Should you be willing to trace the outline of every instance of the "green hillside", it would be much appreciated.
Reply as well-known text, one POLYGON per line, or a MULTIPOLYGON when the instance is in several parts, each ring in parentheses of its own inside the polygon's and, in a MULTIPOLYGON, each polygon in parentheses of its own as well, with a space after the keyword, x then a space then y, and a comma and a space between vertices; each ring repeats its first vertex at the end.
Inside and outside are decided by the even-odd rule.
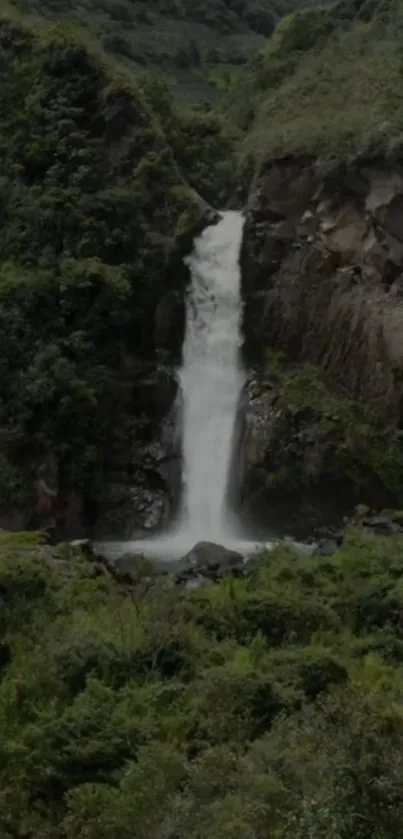
POLYGON ((403 817, 401 789, 403 736, 402 537, 373 538, 350 532, 338 554, 331 558, 312 558, 284 546, 262 556, 247 579, 227 578, 194 591, 175 585, 145 562, 138 570, 137 583, 126 589, 98 564, 89 562, 68 544, 52 550, 36 543, 35 535, 0 535, 1 646, 0 650, 0 834, 5 839, 241 839, 398 839, 403 817))
POLYGON ((356 0, 350 3, 340 2, 326 8, 314 8, 294 13, 281 21, 275 33, 246 68, 238 87, 233 114, 247 133, 240 152, 248 172, 257 162, 285 155, 299 155, 319 159, 323 170, 332 169, 340 163, 347 164, 361 158, 374 159, 380 156, 399 157, 403 144, 402 51, 403 7, 399 0, 356 0))
POLYGON ((299 5, 299 0, 209 0, 205 2, 186 0, 149 0, 143 3, 130 0, 84 0, 78 4, 63 0, 16 0, 16 4, 23 13, 54 19, 69 19, 85 27, 99 39, 105 50, 114 54, 138 70, 146 68, 162 71, 174 84, 177 91, 191 100, 203 98, 214 99, 228 84, 231 78, 237 76, 239 66, 252 57, 267 36, 271 34, 279 18, 299 5))
MULTIPOLYGON (((59 488, 81 494, 88 514, 94 512, 106 488, 109 457, 122 451, 123 484, 142 467, 137 457, 144 420, 144 409, 136 396, 133 365, 152 364, 156 350, 153 333, 154 313, 159 300, 181 288, 184 278, 177 250, 179 238, 192 231, 208 207, 203 200, 220 203, 228 193, 232 146, 220 118, 206 115, 206 119, 176 112, 164 89, 154 84, 143 88, 88 46, 76 32, 64 24, 30 26, 14 17, 0 19, 0 209, 0 328, 1 360, 0 437, 0 503, 3 516, 19 508, 31 521, 35 478, 40 462, 56 462, 59 488)), ((175 352, 179 351, 181 336, 177 333, 175 352)))
MULTIPOLYGON (((55 0, 21 0, 0 14, 0 524, 0 610, 0 839, 401 839, 403 820, 403 510, 387 510, 377 516, 360 503, 353 528, 323 529, 316 546, 297 548, 285 540, 247 562, 232 554, 201 568, 188 559, 187 574, 160 568, 141 556, 125 556, 115 567, 94 555, 86 539, 81 547, 63 540, 96 533, 97 525, 131 537, 143 490, 151 507, 163 479, 156 431, 175 401, 175 370, 182 342, 184 293, 188 279, 183 258, 216 208, 239 205, 251 182, 275 157, 300 156, 332 174, 360 158, 401 162, 403 135, 403 0, 358 0, 293 12, 293 4, 230 2, 84 2, 70 7, 55 0), (180 104, 165 81, 169 80, 199 107, 180 104), (225 93, 221 114, 199 100, 225 93)), ((250 382, 251 408, 261 386, 271 396, 259 430, 281 429, 280 445, 265 437, 283 463, 267 459, 259 475, 274 487, 293 481, 300 496, 333 456, 359 487, 374 476, 401 489, 401 426, 396 433, 382 413, 371 426, 365 406, 334 395, 312 368, 290 369, 281 354, 267 353, 266 368, 250 382), (359 472, 350 454, 356 444, 367 470, 359 472)), ((273 274, 268 231, 256 207, 256 254, 265 280, 273 274)), ((299 289, 305 275, 299 268, 291 277, 299 289)))

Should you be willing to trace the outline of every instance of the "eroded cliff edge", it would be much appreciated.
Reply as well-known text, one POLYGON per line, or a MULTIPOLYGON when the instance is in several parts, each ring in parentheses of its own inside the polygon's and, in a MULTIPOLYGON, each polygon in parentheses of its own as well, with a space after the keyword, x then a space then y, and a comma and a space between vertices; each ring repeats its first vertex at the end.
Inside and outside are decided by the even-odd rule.
POLYGON ((359 500, 378 506, 402 503, 400 432, 403 416, 403 170, 399 165, 388 166, 382 161, 360 165, 326 180, 317 174, 314 160, 292 158, 272 161, 261 171, 249 193, 242 259, 245 307, 244 320, 246 356, 259 372, 251 387, 249 427, 243 447, 242 492, 248 507, 260 505, 263 518, 269 501, 274 521, 283 515, 291 521, 295 514, 311 521, 346 511, 359 500))

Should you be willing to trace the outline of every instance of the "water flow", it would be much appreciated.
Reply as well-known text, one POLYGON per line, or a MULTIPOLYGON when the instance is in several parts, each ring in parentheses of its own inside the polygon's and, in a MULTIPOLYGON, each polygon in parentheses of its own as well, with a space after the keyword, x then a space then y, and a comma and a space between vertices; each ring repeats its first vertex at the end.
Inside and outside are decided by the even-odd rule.
POLYGON ((239 256, 243 227, 243 219, 241 213, 225 212, 218 224, 206 228, 195 244, 194 252, 186 260, 191 273, 191 284, 187 301, 187 320, 180 380, 183 400, 183 502, 178 534, 183 536, 190 546, 200 540, 221 541, 230 535, 230 525, 227 504, 227 496, 236 414, 240 390, 244 379, 239 357, 241 338, 241 298, 239 256))
POLYGON ((240 358, 242 302, 239 258, 244 221, 241 213, 225 212, 218 223, 207 228, 197 240, 192 254, 186 260, 192 277, 186 305, 186 328, 181 369, 179 374, 182 396, 182 422, 183 488, 181 510, 177 526, 168 533, 134 542, 104 546, 105 552, 112 556, 127 550, 140 551, 158 559, 179 559, 199 541, 214 541, 247 554, 253 552, 259 546, 254 542, 240 539, 231 519, 227 503, 228 482, 230 474, 238 400, 244 379, 240 358))

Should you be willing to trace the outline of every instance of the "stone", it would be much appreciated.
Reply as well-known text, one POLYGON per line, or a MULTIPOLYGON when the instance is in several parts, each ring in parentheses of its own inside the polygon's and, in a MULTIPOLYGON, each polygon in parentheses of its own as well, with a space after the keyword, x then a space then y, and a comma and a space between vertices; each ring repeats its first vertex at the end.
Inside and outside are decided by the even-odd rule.
POLYGON ((157 470, 150 469, 145 476, 141 475, 138 485, 131 486, 123 482, 108 484, 106 488, 105 505, 105 511, 93 529, 92 535, 94 539, 101 540, 105 539, 128 540, 135 538, 135 534, 143 535, 145 531, 151 531, 167 523, 171 510, 169 496, 163 480, 157 470), (148 485, 144 483, 148 479, 148 485))
POLYGON ((401 528, 398 524, 393 522, 389 516, 383 515, 375 516, 362 519, 362 525, 367 528, 372 532, 378 535, 392 535, 401 532, 401 528))
POLYGON ((176 565, 176 576, 179 581, 185 581, 191 578, 199 579, 200 577, 215 580, 219 579, 229 574, 237 576, 243 573, 245 564, 243 556, 235 550, 228 549, 221 545, 215 543, 205 542, 198 542, 176 565))
POLYGON ((319 181, 307 160, 266 163, 256 181, 247 212, 241 259, 243 277, 245 354, 249 364, 260 363, 259 347, 269 346, 285 353, 292 363, 307 362, 323 369, 328 379, 338 385, 342 382, 345 393, 366 403, 383 415, 388 428, 403 421, 403 173, 399 166, 355 166, 336 183, 328 180, 319 181), (267 214, 268 209, 282 217, 282 222, 276 226, 267 214), (282 233, 291 229, 294 223, 297 233, 288 240, 282 233), (311 239, 298 234, 298 228, 311 239))

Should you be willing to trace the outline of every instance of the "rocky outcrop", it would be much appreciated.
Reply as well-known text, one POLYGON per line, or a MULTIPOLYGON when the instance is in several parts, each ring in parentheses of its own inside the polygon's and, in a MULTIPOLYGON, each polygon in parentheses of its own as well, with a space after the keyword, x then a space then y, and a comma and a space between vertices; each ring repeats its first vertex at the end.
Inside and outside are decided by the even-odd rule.
POLYGON ((27 489, 30 494, 30 502, 22 510, 0 516, 0 526, 6 529, 43 529, 54 541, 84 537, 129 539, 142 532, 157 529, 167 523, 178 503, 181 477, 180 444, 176 413, 177 380, 174 369, 154 361, 137 361, 127 356, 123 360, 121 373, 124 402, 118 406, 117 431, 106 448, 99 453, 100 479, 96 497, 91 501, 79 487, 66 487, 57 457, 51 452, 41 460, 27 489))
POLYGON ((379 468, 383 450, 388 449, 387 435, 398 434, 403 422, 403 169, 363 165, 331 182, 321 180, 311 161, 280 160, 263 170, 249 197, 242 257, 243 274, 245 350, 248 362, 266 370, 264 381, 250 388, 248 416, 241 451, 241 492, 245 514, 281 531, 305 536, 308 529, 338 518, 362 498, 375 507, 401 503, 401 487, 385 478, 387 469, 398 470, 398 455, 392 447, 387 468, 379 468), (330 391, 337 396, 331 402, 314 391, 311 404, 300 381, 300 404, 293 388, 292 399, 282 380, 270 378, 270 362, 266 356, 268 348, 282 353, 291 366, 302 362, 323 373, 330 391), (362 405, 361 411, 346 408, 346 399, 362 405), (386 435, 383 444, 375 439, 378 432, 386 435), (371 458, 373 444, 378 450, 371 458))
POLYGON ((297 410, 282 399, 278 388, 272 387, 256 391, 252 384, 250 391, 250 404, 241 450, 239 475, 240 487, 240 507, 243 518, 250 527, 260 528, 264 537, 289 535, 299 539, 309 538, 324 522, 335 525, 356 500, 354 489, 338 467, 334 440, 326 431, 323 439, 319 439, 318 428, 315 418, 304 416, 305 409, 297 410))
POLYGON ((283 160, 272 164, 262 173, 249 198, 243 255, 246 350, 250 358, 257 358, 266 344, 284 351, 294 361, 308 361, 320 367, 336 385, 341 385, 352 397, 363 399, 383 415, 387 424, 400 425, 403 408, 403 170, 364 165, 332 182, 324 182, 317 176, 312 162, 283 160))
POLYGON ((245 577, 254 572, 262 556, 255 553, 251 556, 244 556, 235 550, 216 543, 199 542, 182 558, 174 560, 159 559, 155 557, 151 560, 146 554, 127 552, 116 556, 108 553, 107 545, 99 546, 94 550, 86 540, 81 544, 78 540, 73 545, 87 553, 94 561, 107 569, 112 576, 122 584, 132 586, 140 582, 147 583, 158 575, 171 585, 178 585, 193 588, 203 586, 210 582, 217 582, 226 577, 245 577))
POLYGON ((144 531, 156 530, 166 524, 176 509, 180 487, 180 443, 176 423, 176 406, 177 383, 175 371, 171 368, 154 363, 137 363, 128 372, 126 388, 127 403, 125 413, 127 418, 126 426, 109 451, 105 453, 105 471, 107 478, 103 485, 91 533, 94 538, 134 538, 144 531))
POLYGON ((191 582, 196 585, 204 580, 218 580, 228 575, 238 576, 243 573, 245 563, 242 554, 218 544, 209 542, 199 542, 180 560, 175 565, 175 577, 178 582, 191 582))
POLYGON ((219 582, 225 578, 252 578, 267 562, 271 550, 281 546, 292 548, 304 554, 319 558, 335 556, 342 549, 345 539, 355 535, 390 538, 403 535, 403 511, 385 509, 377 513, 362 505, 358 505, 349 517, 345 517, 338 527, 324 527, 317 531, 317 535, 299 543, 288 539, 277 540, 264 544, 244 554, 216 543, 198 542, 182 559, 169 561, 157 557, 149 558, 146 553, 124 553, 119 555, 109 553, 106 545, 94 546, 87 540, 77 540, 70 545, 77 553, 81 553, 94 564, 95 572, 99 574, 106 570, 123 588, 130 590, 139 584, 147 585, 158 580, 169 587, 180 586, 191 589, 219 582))
POLYGON ((249 406, 241 438, 239 463, 240 507, 244 520, 265 538, 287 535, 306 540, 325 524, 335 528, 362 498, 375 507, 388 505, 392 492, 382 471, 382 456, 388 445, 372 439, 373 429, 367 426, 355 429, 353 416, 343 403, 337 404, 337 399, 327 401, 327 393, 320 390, 319 400, 309 379, 311 372, 297 371, 273 381, 266 378, 262 381, 254 380, 249 385, 249 406))

